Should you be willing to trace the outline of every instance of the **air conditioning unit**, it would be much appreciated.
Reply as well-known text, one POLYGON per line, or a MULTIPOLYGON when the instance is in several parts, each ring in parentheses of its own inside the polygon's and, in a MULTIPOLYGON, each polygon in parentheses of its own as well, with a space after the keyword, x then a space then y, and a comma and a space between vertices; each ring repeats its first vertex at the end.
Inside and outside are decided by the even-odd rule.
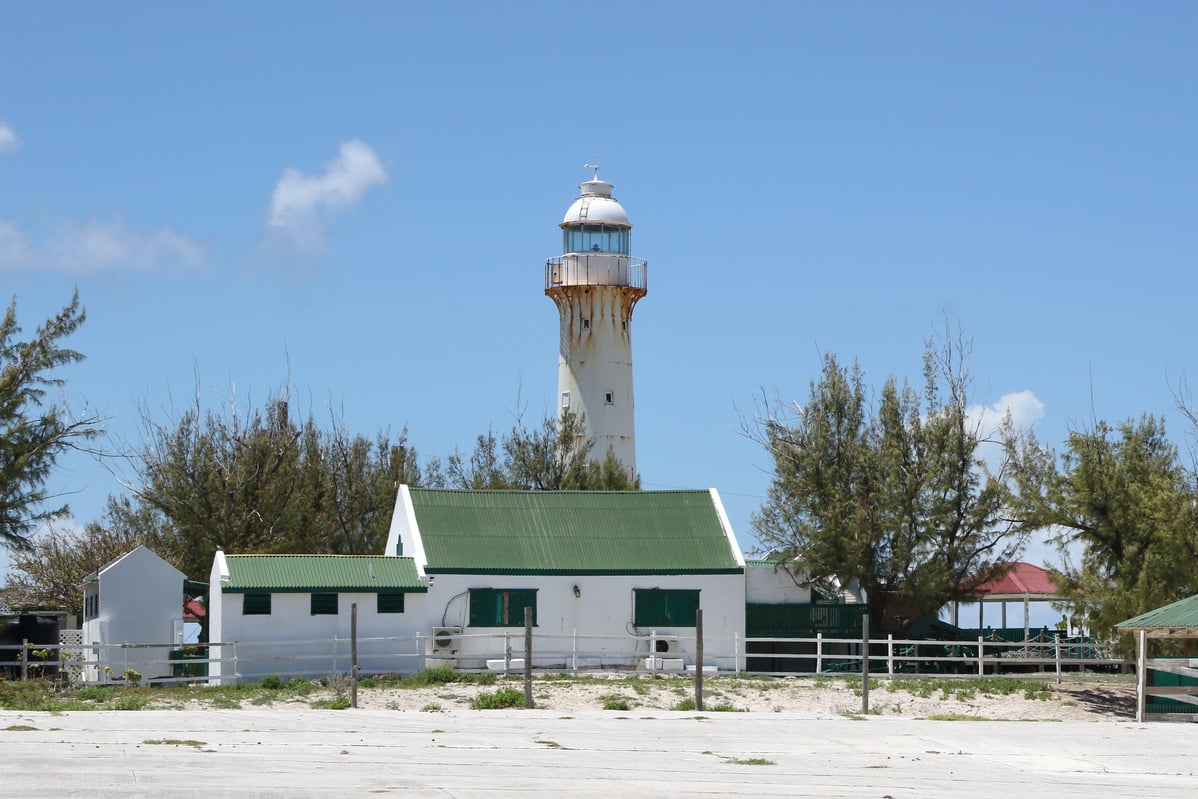
POLYGON ((431 634, 431 654, 452 654, 457 652, 460 647, 460 637, 462 633, 462 627, 433 627, 431 634))
POLYGON ((655 655, 676 654, 681 651, 679 639, 675 637, 655 637, 652 641, 653 652, 655 655))

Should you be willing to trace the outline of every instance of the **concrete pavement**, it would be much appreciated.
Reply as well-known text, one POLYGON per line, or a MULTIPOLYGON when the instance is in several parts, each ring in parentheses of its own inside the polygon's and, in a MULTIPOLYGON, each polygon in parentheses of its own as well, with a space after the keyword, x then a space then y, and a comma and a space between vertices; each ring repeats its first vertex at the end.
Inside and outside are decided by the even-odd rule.
POLYGON ((656 797, 969 797, 995 799, 1031 796, 1078 797, 1193 797, 1198 794, 1198 725, 1158 723, 928 721, 902 718, 730 713, 489 711, 419 712, 254 709, 238 710, 35 713, 0 710, 0 738, 6 795, 114 797, 306 797, 392 795, 411 797, 656 797))

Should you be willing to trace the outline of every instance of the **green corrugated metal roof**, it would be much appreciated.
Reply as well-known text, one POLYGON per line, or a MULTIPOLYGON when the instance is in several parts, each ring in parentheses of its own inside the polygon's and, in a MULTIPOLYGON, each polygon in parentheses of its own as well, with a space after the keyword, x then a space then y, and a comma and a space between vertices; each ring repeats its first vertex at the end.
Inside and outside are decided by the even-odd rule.
POLYGON ((1125 631, 1140 629, 1198 627, 1198 594, 1147 612, 1117 624, 1116 628, 1125 631))
POLYGON ((607 574, 660 574, 739 573, 743 572, 722 528, 712 495, 709 491, 597 492, 461 491, 411 488, 410 493, 430 573, 607 574))
POLYGON ((230 580, 221 584, 223 592, 240 593, 248 591, 296 592, 333 591, 351 593, 368 593, 394 591, 413 593, 427 591, 427 586, 419 579, 413 559, 408 557, 316 555, 226 555, 230 580))

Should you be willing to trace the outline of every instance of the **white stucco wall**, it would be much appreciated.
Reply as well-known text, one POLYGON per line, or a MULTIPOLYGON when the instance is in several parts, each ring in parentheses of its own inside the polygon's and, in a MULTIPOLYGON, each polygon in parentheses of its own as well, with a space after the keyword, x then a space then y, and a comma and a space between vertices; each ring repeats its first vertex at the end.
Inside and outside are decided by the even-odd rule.
POLYGON ((146 547, 140 546, 101 569, 95 582, 84 587, 85 596, 98 591, 99 604, 97 617, 85 620, 82 627, 84 644, 160 644, 165 646, 150 648, 120 648, 104 647, 98 650, 99 666, 87 669, 86 677, 97 680, 107 665, 112 677, 121 677, 126 668, 141 673, 143 681, 171 676, 170 651, 174 643, 175 623, 182 620, 184 575, 146 547))
POLYGON ((766 567, 756 565, 746 568, 746 602, 757 604, 776 604, 809 603, 811 599, 811 592, 809 588, 797 585, 794 578, 784 568, 766 567))
POLYGON ((387 541, 383 555, 412 557, 419 577, 423 578, 425 574, 424 568, 427 562, 422 542, 413 533, 417 526, 411 501, 409 487, 405 484, 399 486, 394 507, 387 541))
MULTIPOLYGON (((487 659, 504 657, 504 631, 510 632, 514 658, 523 656, 522 628, 469 627, 469 589, 537 589, 537 626, 534 636, 534 666, 547 668, 570 667, 574 653, 573 633, 593 637, 577 639, 579 667, 596 666, 624 667, 641 666, 649 653, 651 629, 633 629, 634 589, 668 589, 699 590, 704 622, 704 663, 732 670, 735 652, 743 655, 744 622, 744 576, 740 574, 720 575, 624 575, 568 576, 463 575, 437 574, 427 597, 430 626, 463 627, 463 638, 455 645, 456 653, 444 653, 447 664, 467 668, 483 668, 487 659)), ((678 636, 678 651, 666 657, 682 657, 687 665, 694 664, 695 628, 691 627, 655 629, 660 636, 678 636)))
POLYGON ((211 664, 209 674, 222 684, 257 681, 266 676, 317 678, 350 672, 352 606, 356 602, 359 674, 413 673, 424 668, 425 641, 417 639, 417 634, 428 636, 426 595, 414 592, 404 596, 404 613, 377 613, 377 596, 373 593, 339 593, 337 615, 312 615, 310 593, 272 593, 270 615, 242 615, 244 594, 216 592, 214 580, 210 609, 210 639, 221 646, 212 646, 212 657, 221 660, 211 664))

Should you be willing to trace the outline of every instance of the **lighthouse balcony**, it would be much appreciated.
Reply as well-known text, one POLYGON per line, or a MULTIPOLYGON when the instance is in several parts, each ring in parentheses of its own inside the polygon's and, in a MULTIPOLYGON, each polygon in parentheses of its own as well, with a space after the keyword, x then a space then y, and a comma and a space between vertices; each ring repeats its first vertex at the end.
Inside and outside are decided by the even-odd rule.
POLYGON ((647 292, 647 264, 646 260, 623 255, 601 254, 569 254, 547 259, 545 273, 545 291, 568 286, 611 286, 632 288, 647 292))

